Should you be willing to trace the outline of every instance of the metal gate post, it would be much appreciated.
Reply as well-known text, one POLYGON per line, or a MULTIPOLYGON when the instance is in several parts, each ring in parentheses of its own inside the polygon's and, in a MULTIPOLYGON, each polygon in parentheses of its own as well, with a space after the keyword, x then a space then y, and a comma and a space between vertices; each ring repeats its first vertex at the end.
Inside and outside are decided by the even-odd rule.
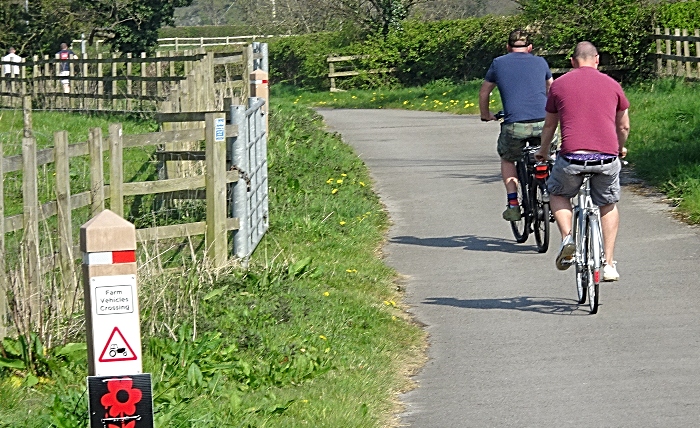
POLYGON ((239 175, 239 180, 233 186, 231 212, 231 216, 239 219, 239 229, 234 231, 233 242, 233 254, 241 259, 249 254, 247 246, 249 231, 249 222, 247 198, 247 175, 249 168, 246 153, 249 132, 246 125, 246 111, 245 106, 239 105, 231 105, 231 125, 238 125, 238 130, 237 137, 231 139, 231 146, 229 152, 231 155, 232 165, 238 169, 239 175))

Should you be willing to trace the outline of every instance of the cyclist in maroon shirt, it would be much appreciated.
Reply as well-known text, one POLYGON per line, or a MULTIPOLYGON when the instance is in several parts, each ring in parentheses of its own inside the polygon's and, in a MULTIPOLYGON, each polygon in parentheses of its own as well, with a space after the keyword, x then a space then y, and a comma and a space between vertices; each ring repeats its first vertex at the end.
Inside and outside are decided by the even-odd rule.
POLYGON ((583 179, 583 174, 594 173, 591 179, 591 195, 594 203, 600 207, 606 263, 603 269, 603 280, 614 281, 619 279, 614 256, 614 248, 619 222, 619 214, 616 205, 620 197, 619 173, 621 164, 619 158, 626 155, 625 143, 629 133, 630 126, 628 113, 629 103, 619 83, 610 77, 598 71, 599 57, 595 46, 589 42, 581 42, 576 46, 571 62, 574 69, 557 79, 552 84, 546 106, 546 116, 541 138, 543 150, 538 151, 535 156, 537 160, 545 160, 548 155, 546 149, 560 123, 562 136, 561 149, 547 183, 550 194, 550 205, 563 239, 556 261, 557 269, 564 270, 570 266, 576 248, 571 235, 572 219, 571 198, 577 194, 583 179))

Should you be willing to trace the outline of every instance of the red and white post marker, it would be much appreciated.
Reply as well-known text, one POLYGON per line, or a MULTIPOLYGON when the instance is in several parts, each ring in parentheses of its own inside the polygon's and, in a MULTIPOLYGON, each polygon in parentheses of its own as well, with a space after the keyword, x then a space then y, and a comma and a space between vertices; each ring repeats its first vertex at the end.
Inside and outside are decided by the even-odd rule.
POLYGON ((83 277, 88 349, 88 383, 90 428, 110 426, 141 428, 153 428, 151 375, 143 373, 137 281, 136 248, 135 226, 111 211, 104 210, 80 228, 80 244, 83 255, 83 277))

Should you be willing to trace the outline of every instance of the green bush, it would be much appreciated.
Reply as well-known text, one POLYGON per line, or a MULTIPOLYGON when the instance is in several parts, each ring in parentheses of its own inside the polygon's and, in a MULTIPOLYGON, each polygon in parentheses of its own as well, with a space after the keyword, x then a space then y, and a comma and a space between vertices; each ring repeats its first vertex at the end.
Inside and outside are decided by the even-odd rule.
POLYGON ((319 33, 293 36, 277 39, 269 43, 270 79, 272 83, 288 83, 296 86, 317 89, 326 89, 330 86, 327 78, 328 70, 328 64, 326 60, 328 55, 347 55, 357 53, 347 49, 349 45, 357 40, 357 36, 349 32, 325 32, 319 33))
POLYGON ((649 57, 653 45, 652 32, 653 8, 647 6, 645 0, 583 0, 575 2, 568 0, 523 0, 523 17, 537 29, 536 38, 545 49, 569 49, 571 53, 576 43, 587 40, 595 44, 601 54, 601 62, 626 66, 628 70, 623 77, 627 79, 634 79, 648 75, 653 67, 649 57))
POLYGON ((700 2, 696 0, 689 0, 689 1, 670 3, 663 3, 657 6, 656 11, 656 19, 655 26, 661 27, 686 29, 691 30, 700 28, 700 2))

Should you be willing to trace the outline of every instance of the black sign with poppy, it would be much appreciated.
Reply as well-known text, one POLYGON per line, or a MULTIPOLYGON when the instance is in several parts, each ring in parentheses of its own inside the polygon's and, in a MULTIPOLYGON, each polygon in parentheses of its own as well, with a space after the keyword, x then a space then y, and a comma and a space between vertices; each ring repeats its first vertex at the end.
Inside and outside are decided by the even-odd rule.
POLYGON ((92 376, 87 378, 88 382, 90 424, 90 428, 153 428, 153 414, 151 374, 139 374, 138 375, 116 376, 92 376))

